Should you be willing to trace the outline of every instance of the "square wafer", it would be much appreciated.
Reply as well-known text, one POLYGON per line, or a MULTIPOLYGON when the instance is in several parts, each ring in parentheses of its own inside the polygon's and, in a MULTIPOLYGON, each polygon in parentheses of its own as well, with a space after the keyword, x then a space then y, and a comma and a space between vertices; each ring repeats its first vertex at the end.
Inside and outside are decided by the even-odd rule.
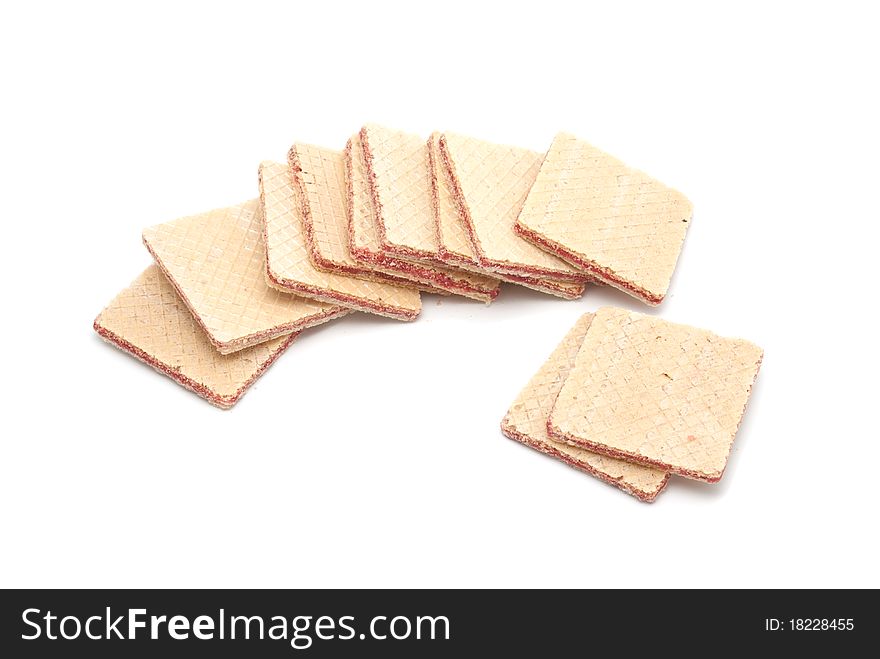
MULTIPOLYGON (((370 175, 360 133, 351 138, 346 147, 346 158, 349 211, 349 244, 351 253, 355 259, 368 266, 383 272, 400 276, 453 293, 482 301, 489 302, 498 295, 500 285, 498 279, 487 275, 470 273, 443 265, 435 258, 424 261, 409 257, 403 257, 387 252, 380 235, 378 216, 370 182, 370 175)), ((430 210, 431 200, 429 196, 428 202, 430 210)))
POLYGON ((219 354, 210 340, 158 266, 152 264, 131 285, 116 296, 94 321, 94 329, 103 339, 130 354, 221 408, 228 408, 235 404, 250 386, 296 338, 296 333, 278 337, 228 355, 219 354))
POLYGON ((554 140, 544 159, 539 172, 520 213, 516 226, 517 233, 549 252, 566 260, 590 275, 652 305, 659 304, 666 295, 692 215, 692 205, 684 195, 569 134, 561 133, 554 140))
POLYGON ((431 177, 427 144, 420 136, 390 129, 373 124, 366 124, 359 133, 367 169, 370 191, 376 213, 376 219, 380 242, 384 252, 405 258, 435 260, 439 254, 433 222, 431 177))
POLYGON ((762 349, 745 340, 723 338, 711 332, 616 308, 605 307, 597 311, 587 332, 574 365, 559 394, 547 424, 550 437, 603 454, 651 466, 694 479, 715 483, 721 478, 763 356, 762 349))
POLYGON ((259 168, 260 195, 264 237, 267 246, 265 266, 268 282, 279 289, 316 299, 343 305, 349 308, 407 321, 416 319, 421 309, 420 293, 415 289, 362 280, 319 270, 311 263, 305 238, 303 217, 313 212, 314 208, 333 208, 333 213, 344 212, 345 197, 340 193, 345 171, 342 154, 336 151, 333 167, 328 170, 333 176, 316 178, 306 185, 301 177, 294 177, 290 167, 284 163, 262 162, 259 168))
POLYGON ((567 334, 545 363, 517 396, 501 423, 502 432, 508 437, 561 460, 569 465, 586 472, 635 496, 643 501, 650 502, 666 487, 669 477, 667 472, 598 454, 551 438, 547 433, 547 420, 556 399, 574 364, 585 335, 591 323, 593 314, 589 313, 582 316, 567 334))
POLYGON ((283 293, 268 287, 264 274, 265 249, 262 243, 258 200, 252 200, 238 205, 187 217, 143 230, 143 242, 220 353, 226 354, 345 315, 348 309, 283 293))
POLYGON ((514 226, 521 207, 539 171, 542 159, 541 154, 521 148, 495 144, 451 133, 444 133, 440 138, 440 152, 443 163, 449 172, 458 209, 470 237, 470 241, 482 267, 494 271, 578 283, 585 283, 589 277, 558 257, 548 253, 525 240, 514 232, 514 226))
MULTIPOLYGON (((438 255, 441 261, 453 266, 476 272, 485 272, 479 263, 455 201, 451 177, 447 168, 443 166, 440 151, 440 133, 435 132, 429 138, 428 149, 432 178, 432 196, 435 231, 438 248, 438 255)), ((492 275, 505 282, 513 283, 569 300, 576 299, 582 296, 585 289, 584 283, 572 283, 506 273, 493 272, 492 275)))

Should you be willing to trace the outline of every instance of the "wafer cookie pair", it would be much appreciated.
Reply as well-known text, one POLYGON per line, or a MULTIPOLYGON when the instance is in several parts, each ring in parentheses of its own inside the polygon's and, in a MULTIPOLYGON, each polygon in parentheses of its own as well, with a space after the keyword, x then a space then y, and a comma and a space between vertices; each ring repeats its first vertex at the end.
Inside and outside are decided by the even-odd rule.
POLYGON ((93 326, 102 338, 140 359, 220 407, 231 407, 252 383, 290 345, 301 330, 350 313, 349 308, 290 295, 268 287, 265 276, 265 251, 261 236, 260 202, 253 200, 234 206, 184 218, 145 229, 142 239, 156 261, 98 315, 93 326))
POLYGON ((665 488, 670 473, 711 483, 720 481, 764 353, 748 340, 722 338, 710 332, 607 306, 581 318, 511 406, 501 423, 502 433, 615 485, 644 501, 652 501, 665 488))
POLYGON ((130 286, 117 295, 95 320, 94 328, 103 339, 128 353, 219 407, 228 408, 235 404, 248 388, 294 341, 299 332, 291 333, 227 354, 219 352, 158 266, 152 264, 130 286))
POLYGON ((512 281, 565 297, 574 297, 572 290, 560 289, 559 283, 580 284, 591 281, 611 285, 649 304, 658 305, 666 296, 692 215, 692 206, 684 195, 566 132, 558 134, 545 154, 447 133, 432 135, 428 148, 433 161, 437 228, 441 260, 463 267, 475 267, 512 281))

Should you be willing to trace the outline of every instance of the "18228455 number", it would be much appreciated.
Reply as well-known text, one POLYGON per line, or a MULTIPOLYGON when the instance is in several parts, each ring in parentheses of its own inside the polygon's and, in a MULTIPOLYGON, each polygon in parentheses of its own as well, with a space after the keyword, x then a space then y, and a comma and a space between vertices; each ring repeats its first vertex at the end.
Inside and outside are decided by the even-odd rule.
POLYGON ((826 619, 812 618, 803 619, 793 618, 789 620, 791 630, 796 631, 827 631, 831 630, 844 631, 850 631, 854 629, 854 619, 850 618, 826 619))

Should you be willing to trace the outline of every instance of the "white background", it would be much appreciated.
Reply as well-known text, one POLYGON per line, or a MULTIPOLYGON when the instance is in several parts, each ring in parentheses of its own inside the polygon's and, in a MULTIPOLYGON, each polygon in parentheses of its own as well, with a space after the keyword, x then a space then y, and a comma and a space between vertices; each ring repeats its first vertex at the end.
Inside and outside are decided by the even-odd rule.
POLYGON ((544 0, 489 9, 482 3, 311 5, 150 3, 138 11, 118 4, 4 5, 0 19, 2 61, 3 373, 0 586, 424 587, 433 586, 878 586, 877 499, 880 463, 877 409, 878 118, 876 21, 856 4, 755 3, 720 11, 699 3, 663 8, 609 2, 595 10, 544 0), (654 311, 613 290, 591 289, 581 301, 568 302, 507 286, 492 306, 426 295, 422 317, 412 325, 357 315, 306 333, 230 412, 222 412, 98 339, 90 327, 95 314, 151 261, 139 236, 144 226, 255 197, 258 161, 283 158, 293 140, 338 147, 367 120, 418 133, 447 129, 544 151, 556 131, 569 130, 685 192, 695 204, 695 217, 667 301, 654 311), (675 479, 654 505, 648 505, 503 437, 497 425, 511 401, 579 315, 609 303, 751 339, 766 349, 765 360, 724 480, 715 486, 675 479))

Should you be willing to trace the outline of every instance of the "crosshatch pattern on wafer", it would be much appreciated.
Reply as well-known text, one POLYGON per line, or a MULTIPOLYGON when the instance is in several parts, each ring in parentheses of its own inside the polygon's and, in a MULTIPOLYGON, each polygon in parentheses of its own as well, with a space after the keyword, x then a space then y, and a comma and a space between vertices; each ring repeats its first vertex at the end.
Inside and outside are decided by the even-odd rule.
MULTIPOLYGON (((357 310, 413 321, 421 310, 419 288, 491 301, 504 280, 570 299, 581 295, 587 282, 609 283, 653 305, 664 298, 693 212, 685 196, 569 134, 558 133, 546 155, 449 133, 432 133, 429 139, 368 123, 340 151, 296 143, 288 152, 288 164, 262 162, 259 168, 259 199, 144 229, 143 241, 157 262, 98 315, 93 327, 104 338, 220 406, 230 406, 302 329, 357 310)), ((665 487, 670 473, 714 483, 721 478, 764 354, 751 343, 617 309, 607 308, 583 316, 513 403, 501 423, 506 435, 649 501, 665 487)))
MULTIPOLYGON (((310 213, 303 216, 303 227, 310 258, 315 267, 333 273, 398 286, 420 289, 435 292, 432 288, 401 277, 383 273, 365 266, 352 257, 349 247, 348 212, 340 213, 337 204, 321 204, 310 213)), ((316 181, 328 181, 330 186, 347 198, 348 193, 345 181, 338 181, 338 151, 305 144, 298 144, 290 151, 296 153, 305 186, 314 185, 316 181)))
POLYGON ((294 341, 295 333, 273 339, 228 355, 222 355, 216 350, 172 286, 157 266, 151 265, 132 284, 117 295, 95 320, 94 328, 102 338, 151 366, 221 408, 231 407, 272 362, 294 341))
POLYGON ((667 292, 692 215, 692 206, 684 195, 585 142, 565 133, 557 136, 548 152, 520 213, 516 226, 519 234, 545 249, 562 257, 594 276, 651 304, 658 304, 667 292))
POLYGON ((433 208, 435 224, 435 233, 438 245, 438 255, 447 262, 478 267, 478 260, 470 237, 460 216, 453 188, 454 186, 448 168, 444 166, 440 149, 441 133, 435 132, 430 137, 428 143, 429 162, 431 167, 432 178, 433 208))
POLYGON ((315 201, 308 216, 303 217, 306 241, 311 249, 329 264, 357 265, 356 261, 351 257, 348 248, 347 215, 344 208, 340 208, 339 204, 328 203, 333 196, 346 197, 344 170, 340 172, 338 151, 306 144, 295 144, 290 152, 290 167, 299 169, 294 173, 301 177, 303 185, 308 189, 318 185, 326 186, 328 195, 314 195, 315 201))
MULTIPOLYGON (((440 134, 435 132, 430 137, 428 145, 432 175, 433 205, 435 228, 439 249, 438 253, 441 260, 462 269, 480 273, 489 273, 480 265, 456 203, 450 172, 444 165, 440 151, 440 134)), ((573 300, 583 296, 585 284, 557 281, 507 273, 491 272, 490 274, 502 281, 519 285, 565 299, 573 300)))
POLYGON ((143 241, 218 350, 225 354, 344 315, 349 312, 341 307, 298 297, 275 290, 267 285, 264 274, 264 250, 258 213, 259 201, 251 200, 235 206, 215 210, 147 228, 143 233, 143 241))
POLYGON ((369 175, 364 157, 360 134, 356 134, 347 142, 345 152, 349 210, 349 245, 352 255, 359 261, 370 263, 382 256, 382 246, 377 226, 376 211, 371 196, 369 185, 369 175))
POLYGON ((368 124, 361 129, 360 136, 379 236, 383 251, 402 257, 438 259, 438 249, 433 219, 431 179, 428 150, 424 139, 417 135, 392 130, 373 124, 368 124))
POLYGON ((377 226, 375 203, 370 188, 368 170, 361 137, 359 133, 348 142, 345 155, 348 186, 349 220, 349 242, 352 255, 362 263, 383 272, 405 277, 447 292, 490 303, 498 294, 500 283, 497 278, 439 265, 434 263, 387 253, 382 245, 377 226))
MULTIPOLYGON (((333 212, 344 212, 345 199, 338 184, 314 179, 307 185, 296 177, 297 173, 285 164, 266 161, 260 164, 259 175, 264 236, 267 247, 266 273, 270 283, 280 288, 317 299, 338 303, 350 308, 403 320, 414 320, 421 309, 420 295, 416 290, 329 273, 315 268, 310 259, 304 233, 302 216, 313 209, 332 204, 336 207, 333 212)), ((337 151, 334 179, 344 180, 344 165, 342 153, 337 151)), ((291 160, 297 162, 297 152, 295 147, 291 151, 291 160)))
POLYGON ((581 283, 589 278, 561 259, 533 245, 516 234, 513 229, 523 203, 539 171, 542 158, 540 154, 521 148, 495 144, 451 133, 444 133, 440 139, 440 150, 444 165, 448 168, 453 185, 460 214, 471 237, 471 243, 481 265, 492 270, 581 283))
POLYGON ((719 337, 715 333, 608 306, 597 311, 584 340, 574 366, 560 392, 547 425, 551 437, 604 454, 651 465, 691 478, 712 482, 720 481, 764 353, 749 341, 719 337))
POLYGON ((563 461, 627 492, 644 501, 651 502, 665 488, 669 477, 667 472, 598 454, 551 438, 547 433, 547 420, 559 393, 574 363, 594 314, 589 313, 582 316, 566 335, 547 361, 532 378, 519 394, 502 421, 502 432, 509 437, 563 461))

